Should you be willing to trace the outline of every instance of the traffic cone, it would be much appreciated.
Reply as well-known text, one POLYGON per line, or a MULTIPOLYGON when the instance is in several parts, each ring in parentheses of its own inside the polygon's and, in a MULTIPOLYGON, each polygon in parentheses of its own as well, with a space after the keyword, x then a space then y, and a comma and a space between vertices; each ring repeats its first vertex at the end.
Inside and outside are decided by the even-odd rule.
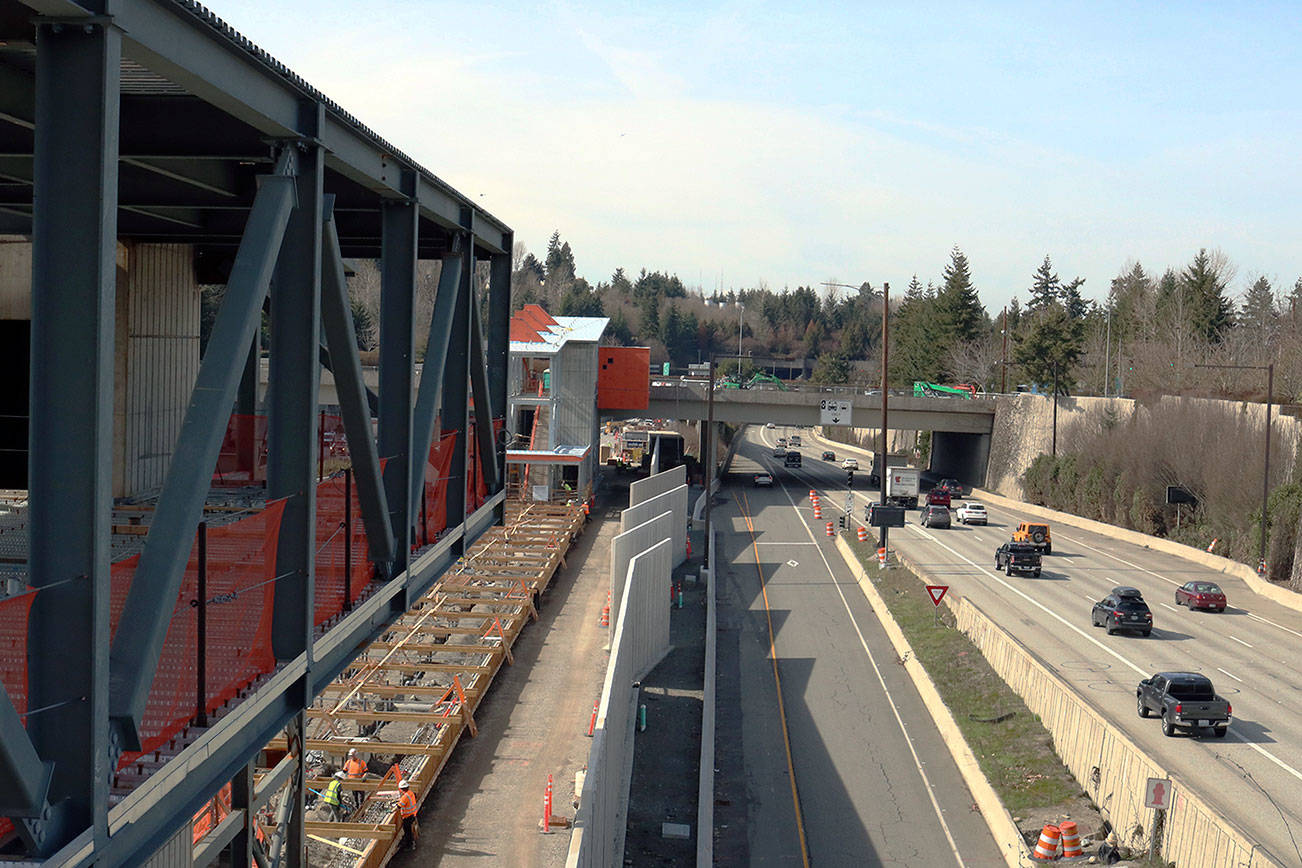
POLYGON ((1214 538, 1209 545, 1206 550, 1208 553, 1212 553, 1219 541, 1219 538, 1214 538))
POLYGON ((553 776, 549 773, 547 780, 544 796, 542 824, 542 830, 545 834, 550 832, 553 797, 553 776))
POLYGON ((1062 859, 1071 859, 1078 858, 1083 856, 1077 824, 1068 820, 1060 824, 1059 828, 1061 833, 1062 859))
POLYGON ((877 557, 879 565, 879 568, 884 568, 886 563, 886 549, 880 546, 877 550, 877 557))
POLYGON ((857 538, 859 542, 868 542, 868 535, 866 527, 860 526, 857 530, 857 538))
POLYGON ((599 709, 599 698, 593 701, 594 702, 589 725, 586 734, 589 737, 593 737, 599 709))
POLYGON ((826 522, 826 535, 829 537, 834 537, 835 535, 834 527, 832 522, 826 522))
POLYGON ((816 505, 813 511, 813 515, 814 519, 818 520, 822 518, 821 507, 816 505))
POLYGON ((686 539, 686 552, 687 558, 691 558, 692 554, 692 550, 690 534, 686 539))
POLYGON ((1039 861, 1057 861, 1060 836, 1060 829, 1054 824, 1045 824, 1032 854, 1032 858, 1039 861))
POLYGON ((608 590, 608 599, 606 604, 603 608, 600 620, 600 626, 608 629, 610 620, 611 592, 608 590))
POLYGON ((809 496, 812 501, 818 497, 817 493, 813 488, 809 492, 809 496))

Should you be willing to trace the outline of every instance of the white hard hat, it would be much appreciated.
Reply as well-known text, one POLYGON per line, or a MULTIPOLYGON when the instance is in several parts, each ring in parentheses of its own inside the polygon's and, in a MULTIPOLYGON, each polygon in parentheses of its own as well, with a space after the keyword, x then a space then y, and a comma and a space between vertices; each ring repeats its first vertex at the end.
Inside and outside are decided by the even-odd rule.
POLYGON ((398 785, 400 789, 409 789, 409 785, 408 781, 404 779, 404 780, 400 781, 399 785, 398 785))
POLYGON ((341 779, 345 778, 345 773, 341 770, 335 772, 334 777, 341 779))
POLYGON ((350 748, 348 751, 348 756, 352 756, 356 755, 357 752, 355 748, 350 748))

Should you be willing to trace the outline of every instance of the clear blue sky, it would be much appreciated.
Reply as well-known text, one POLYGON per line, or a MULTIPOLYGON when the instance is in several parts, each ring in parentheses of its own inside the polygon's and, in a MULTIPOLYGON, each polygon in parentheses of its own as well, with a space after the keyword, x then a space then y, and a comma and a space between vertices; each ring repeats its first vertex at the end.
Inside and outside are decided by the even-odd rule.
POLYGON ((1221 250, 1237 268, 1234 294, 1261 273, 1283 292, 1301 275, 1299 145, 1302 141, 1302 15, 1293 3, 1157 3, 572 3, 542 4, 213 0, 212 10, 434 172, 510 224, 530 250, 541 254, 553 228, 572 244, 580 274, 595 283, 619 266, 667 270, 703 288, 873 282, 902 289, 912 274, 937 281, 954 244, 967 253, 982 300, 993 310, 1024 289, 1046 253, 1062 277, 1085 276, 1085 295, 1099 299, 1125 263, 1139 261, 1151 272, 1185 265, 1201 246, 1221 250))

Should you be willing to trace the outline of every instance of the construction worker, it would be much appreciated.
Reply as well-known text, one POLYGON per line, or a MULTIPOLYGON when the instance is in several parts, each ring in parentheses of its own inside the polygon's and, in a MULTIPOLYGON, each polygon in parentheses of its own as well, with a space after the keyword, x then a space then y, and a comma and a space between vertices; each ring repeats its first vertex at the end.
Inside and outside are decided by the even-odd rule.
POLYGON ((344 771, 336 771, 332 780, 322 794, 322 802, 327 806, 330 821, 339 821, 341 817, 341 791, 345 775, 344 771))
POLYGON ((406 833, 409 849, 416 850, 419 834, 419 827, 417 817, 417 803, 415 795, 410 791, 409 782, 404 779, 399 784, 399 792, 398 807, 404 832, 406 833))
MULTIPOLYGON (((350 748, 343 769, 348 782, 365 780, 368 775, 367 764, 359 758, 355 748, 350 748)), ((350 788, 352 806, 354 810, 361 805, 365 798, 365 793, 364 789, 350 788)))

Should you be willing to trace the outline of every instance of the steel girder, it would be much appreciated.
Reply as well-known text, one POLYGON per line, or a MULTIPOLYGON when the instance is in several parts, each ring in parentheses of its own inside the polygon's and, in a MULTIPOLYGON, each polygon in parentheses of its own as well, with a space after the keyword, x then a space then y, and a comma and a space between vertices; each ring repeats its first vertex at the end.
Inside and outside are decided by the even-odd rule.
MULTIPOLYGON (((414 297, 416 282, 418 227, 416 208, 408 201, 386 202, 382 212, 381 300, 379 393, 381 404, 379 419, 379 447, 382 456, 386 458, 385 481, 389 519, 396 543, 393 570, 398 573, 406 568, 410 549, 413 500, 408 496, 408 468, 420 458, 412 454, 412 407, 414 347, 414 297)), ((415 188, 415 176, 407 176, 403 184, 415 188)))
POLYGON ((435 302, 426 341, 421 381, 418 391, 413 421, 413 446, 415 458, 410 469, 410 496, 413 503, 419 498, 424 483, 426 456, 432 444, 435 426, 441 404, 443 378, 460 284, 462 258, 459 253, 443 258, 435 302))

